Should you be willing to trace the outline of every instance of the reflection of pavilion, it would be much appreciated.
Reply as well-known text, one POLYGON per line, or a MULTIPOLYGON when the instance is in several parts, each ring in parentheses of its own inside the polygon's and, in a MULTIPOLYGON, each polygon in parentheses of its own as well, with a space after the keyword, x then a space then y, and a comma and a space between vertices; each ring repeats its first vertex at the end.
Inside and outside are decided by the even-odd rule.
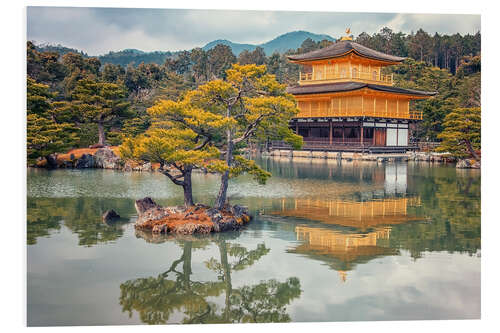
POLYGON ((325 200, 297 199, 289 203, 282 201, 282 210, 273 214, 284 216, 295 217, 321 222, 324 226, 316 226, 318 224, 300 225, 295 228, 297 239, 304 243, 288 251, 292 253, 298 253, 327 263, 330 267, 339 272, 342 281, 346 281, 348 271, 352 270, 356 264, 365 263, 378 257, 398 254, 398 250, 389 246, 388 242, 391 230, 391 225, 402 224, 419 218, 408 214, 408 207, 420 205, 420 197, 388 198, 380 200, 357 202, 338 200, 325 200))
POLYGON ((347 277, 347 272, 353 269, 356 263, 364 263, 381 256, 394 255, 398 253, 397 249, 384 246, 378 245, 379 241, 389 239, 391 227, 378 228, 372 232, 362 233, 346 233, 341 231, 322 228, 303 226, 297 226, 295 230, 297 234, 297 239, 305 242, 288 252, 302 254, 326 262, 330 267, 339 272, 341 280, 345 282, 347 277))
POLYGON ((357 228, 362 230, 379 225, 391 225, 403 223, 418 219, 415 217, 408 216, 408 207, 420 205, 420 197, 405 197, 403 198, 391 198, 376 200, 357 202, 352 201, 334 200, 295 199, 291 202, 283 199, 281 211, 273 212, 273 214, 283 216, 297 217, 320 222, 325 223, 357 228))

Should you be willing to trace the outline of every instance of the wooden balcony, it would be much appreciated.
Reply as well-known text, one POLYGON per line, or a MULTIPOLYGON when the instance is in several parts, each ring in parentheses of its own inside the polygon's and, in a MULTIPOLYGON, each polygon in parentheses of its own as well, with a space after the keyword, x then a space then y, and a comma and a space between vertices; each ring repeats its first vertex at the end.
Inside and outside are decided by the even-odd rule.
POLYGON ((320 72, 300 73, 299 80, 299 84, 311 84, 333 82, 341 82, 352 81, 386 85, 393 85, 393 74, 387 75, 382 74, 379 72, 362 72, 357 70, 354 68, 349 71, 332 71, 320 72))
POLYGON ((368 109, 360 110, 360 108, 354 109, 344 109, 340 110, 329 107, 325 107, 324 104, 319 104, 317 107, 312 107, 309 109, 302 109, 299 107, 300 111, 296 118, 308 118, 349 117, 363 117, 386 118, 398 119, 421 120, 423 119, 423 111, 418 111, 396 110, 398 111, 383 109, 368 109))

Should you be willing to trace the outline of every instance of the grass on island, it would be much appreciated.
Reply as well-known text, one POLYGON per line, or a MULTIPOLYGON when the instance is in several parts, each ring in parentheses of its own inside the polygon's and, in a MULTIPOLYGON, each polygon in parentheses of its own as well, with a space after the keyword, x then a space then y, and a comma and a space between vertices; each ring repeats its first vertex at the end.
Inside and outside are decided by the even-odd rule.
MULTIPOLYGON (((206 212, 208 208, 206 207, 199 207, 193 206, 182 212, 171 214, 169 216, 156 220, 149 220, 134 226, 140 230, 150 230, 154 233, 176 233, 181 234, 204 233, 209 233, 214 231, 214 224, 210 216, 206 212)), ((241 216, 243 217, 233 218, 237 225, 242 225, 250 221, 250 217, 246 215, 241 216)), ((226 221, 234 216, 231 212, 224 209, 220 211, 222 217, 222 221, 226 221)))

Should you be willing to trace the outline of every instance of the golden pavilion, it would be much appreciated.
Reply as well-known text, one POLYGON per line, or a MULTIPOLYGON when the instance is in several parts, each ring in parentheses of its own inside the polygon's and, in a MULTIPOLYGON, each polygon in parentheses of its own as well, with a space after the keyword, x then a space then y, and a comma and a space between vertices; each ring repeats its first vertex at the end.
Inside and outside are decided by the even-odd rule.
POLYGON ((410 104, 412 100, 424 99, 433 96, 437 93, 400 88, 393 85, 393 74, 383 74, 384 67, 401 63, 405 58, 382 53, 356 43, 349 37, 345 37, 328 47, 301 54, 287 56, 290 62, 302 65, 298 85, 286 89, 296 98, 300 112, 291 122, 291 126, 304 140, 304 149, 316 149, 338 151, 403 152, 413 148, 409 141, 411 125, 422 120, 422 111, 411 110, 410 104))

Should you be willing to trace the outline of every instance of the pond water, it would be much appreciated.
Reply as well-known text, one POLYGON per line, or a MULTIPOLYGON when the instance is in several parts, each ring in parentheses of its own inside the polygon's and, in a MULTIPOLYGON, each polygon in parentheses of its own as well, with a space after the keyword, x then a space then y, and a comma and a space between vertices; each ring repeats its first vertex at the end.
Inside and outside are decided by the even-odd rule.
MULTIPOLYGON (((480 318, 480 281, 481 233, 480 210, 480 172, 424 163, 380 164, 369 162, 339 162, 335 161, 263 158, 256 161, 274 174, 266 186, 257 185, 247 176, 232 180, 229 190, 229 202, 248 206, 255 219, 241 231, 202 236, 157 236, 134 231, 133 222, 136 218, 133 200, 150 196, 163 205, 181 204, 182 191, 159 173, 126 173, 109 170, 28 170, 27 233, 27 318, 29 326, 190 323, 341 321, 376 320, 463 319, 480 318), (111 226, 101 223, 101 214, 108 209, 115 209, 123 219, 111 226)), ((199 173, 194 175, 195 201, 211 204, 218 189, 218 177, 199 173)))

